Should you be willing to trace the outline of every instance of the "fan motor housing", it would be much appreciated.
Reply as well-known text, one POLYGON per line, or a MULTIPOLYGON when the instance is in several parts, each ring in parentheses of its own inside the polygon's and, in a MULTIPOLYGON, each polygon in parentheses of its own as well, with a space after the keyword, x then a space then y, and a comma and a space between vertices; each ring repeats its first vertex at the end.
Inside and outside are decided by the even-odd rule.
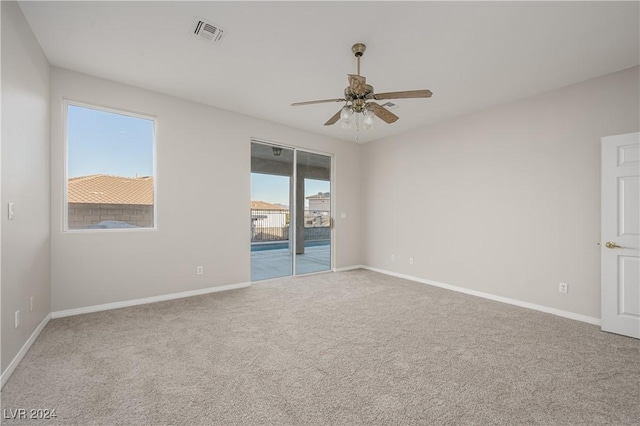
POLYGON ((350 87, 346 87, 344 91, 345 99, 352 101, 356 99, 370 99, 374 93, 374 89, 371 85, 367 84, 365 86, 365 91, 364 93, 360 95, 352 93, 350 87))

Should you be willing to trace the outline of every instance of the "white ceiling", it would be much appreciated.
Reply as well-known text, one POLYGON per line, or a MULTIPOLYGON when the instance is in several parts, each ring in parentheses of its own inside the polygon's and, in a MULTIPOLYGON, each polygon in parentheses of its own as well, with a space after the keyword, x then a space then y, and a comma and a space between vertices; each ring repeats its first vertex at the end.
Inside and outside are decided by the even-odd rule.
POLYGON ((347 83, 346 74, 356 72, 356 62, 350 47, 358 41, 367 44, 361 72, 378 92, 429 89, 435 93, 431 99, 397 100, 394 111, 401 119, 390 126, 378 120, 373 130, 358 132, 358 142, 366 142, 640 64, 640 2, 181 2, 23 2, 19 4, 51 64, 57 66, 207 104, 317 133, 353 141, 357 133, 322 124, 342 106, 336 103, 291 107, 292 102, 340 97, 347 83), (197 15, 227 28, 224 41, 219 47, 192 36, 189 29, 197 15))

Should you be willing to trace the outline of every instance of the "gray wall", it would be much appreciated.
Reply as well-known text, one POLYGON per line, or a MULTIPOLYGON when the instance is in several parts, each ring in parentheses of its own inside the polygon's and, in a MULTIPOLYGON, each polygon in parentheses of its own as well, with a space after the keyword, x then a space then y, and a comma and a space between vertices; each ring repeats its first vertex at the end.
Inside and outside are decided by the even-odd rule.
POLYGON ((26 341, 50 311, 49 271, 49 215, 50 207, 49 174, 50 170, 49 141, 50 118, 49 109, 49 65, 16 3, 1 1, 1 49, 2 53, 1 82, 2 137, 1 158, 1 255, 1 310, 2 314, 1 345, 1 367, 3 372, 26 341), (15 203, 15 219, 7 220, 6 207, 8 202, 15 203), (21 324, 18 329, 14 328, 14 313, 20 310, 21 324), (30 312, 30 299, 34 296, 34 310, 30 312))
POLYGON ((597 244, 600 234, 600 137, 639 131, 639 67, 619 72, 376 142, 364 146, 362 159, 363 215, 365 220, 362 245, 365 265, 594 317, 600 318, 600 250, 597 244), (569 283, 569 295, 558 293, 559 281, 569 283), (409 264, 408 257, 414 257, 414 265, 409 264))
POLYGON ((360 264, 360 146, 191 102, 62 69, 51 68, 51 109, 52 117, 51 184, 52 311, 68 309, 250 281, 250 140, 254 138, 334 154, 336 213, 345 212, 348 218, 336 220, 335 239, 336 268, 360 264), (157 116, 157 230, 62 232, 63 173, 62 98, 157 116), (204 266, 204 276, 195 274, 198 265, 204 266))

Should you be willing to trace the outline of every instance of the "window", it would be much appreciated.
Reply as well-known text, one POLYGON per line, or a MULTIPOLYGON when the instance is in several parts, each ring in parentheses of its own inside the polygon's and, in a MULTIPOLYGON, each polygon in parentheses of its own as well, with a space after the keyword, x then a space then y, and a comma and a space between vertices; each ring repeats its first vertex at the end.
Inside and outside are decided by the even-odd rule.
POLYGON ((155 228, 155 135, 155 119, 147 117, 75 104, 66 103, 67 156, 66 161, 66 230, 93 229, 128 229, 155 228))

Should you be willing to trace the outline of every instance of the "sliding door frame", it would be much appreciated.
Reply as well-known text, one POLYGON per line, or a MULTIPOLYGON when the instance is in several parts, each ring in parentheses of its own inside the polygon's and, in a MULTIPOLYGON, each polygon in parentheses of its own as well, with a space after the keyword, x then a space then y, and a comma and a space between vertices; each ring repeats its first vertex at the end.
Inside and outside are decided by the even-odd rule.
MULTIPOLYGON (((288 145, 259 138, 252 137, 249 144, 256 143, 273 147, 293 150, 293 175, 290 184, 290 199, 293 201, 289 207, 290 217, 294 220, 290 220, 289 238, 290 242, 289 245, 292 252, 292 277, 303 275, 311 275, 324 273, 333 271, 335 263, 335 230, 334 226, 335 220, 335 166, 334 168, 335 158, 334 154, 292 145, 288 145), (295 226, 297 221, 297 200, 295 194, 295 190, 297 183, 297 159, 298 151, 303 151, 308 153, 326 156, 330 158, 330 200, 331 204, 330 209, 330 262, 329 269, 325 271, 320 271, 301 274, 296 273, 296 251, 295 246, 297 239, 297 227, 295 226)), ((251 189, 249 192, 249 205, 251 202, 251 189)), ((251 256, 250 258, 250 269, 251 267, 251 256)))

